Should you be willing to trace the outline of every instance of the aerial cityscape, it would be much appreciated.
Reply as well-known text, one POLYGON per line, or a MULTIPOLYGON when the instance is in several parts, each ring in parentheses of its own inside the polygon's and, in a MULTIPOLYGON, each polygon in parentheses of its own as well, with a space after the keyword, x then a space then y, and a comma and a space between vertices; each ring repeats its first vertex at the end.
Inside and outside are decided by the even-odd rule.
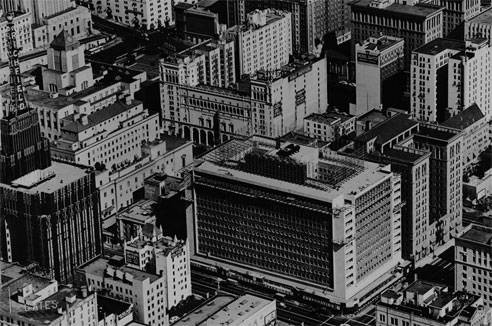
POLYGON ((0 0, 0 326, 492 326, 492 2, 488 0, 0 0))

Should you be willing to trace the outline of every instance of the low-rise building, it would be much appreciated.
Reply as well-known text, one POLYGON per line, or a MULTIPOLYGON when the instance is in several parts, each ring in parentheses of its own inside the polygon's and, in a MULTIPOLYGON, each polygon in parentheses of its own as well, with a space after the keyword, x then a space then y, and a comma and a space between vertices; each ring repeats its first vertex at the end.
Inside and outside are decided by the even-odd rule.
POLYGON ((330 142, 342 136, 355 133, 355 127, 356 117, 347 113, 332 111, 333 112, 319 113, 314 113, 304 118, 304 134, 306 135, 323 141, 330 142))
POLYGON ((126 162, 131 162, 142 157, 142 142, 147 141, 151 142, 157 139, 159 128, 159 119, 158 114, 149 114, 140 101, 132 100, 128 97, 125 101, 119 101, 88 115, 75 114, 64 121, 61 130, 61 136, 52 149, 53 157, 68 161, 86 165, 93 166, 97 163, 107 165, 112 168, 126 162))
POLYGON ((97 295, 98 320, 98 326, 126 326, 133 321, 133 304, 108 297, 101 295, 97 295))
POLYGON ((376 305, 376 326, 398 325, 411 326, 418 325, 439 326, 462 325, 488 325, 490 315, 489 308, 485 307, 483 299, 478 295, 460 291, 451 293, 447 287, 425 281, 417 280, 401 292, 396 292, 392 290, 388 290, 382 294, 381 299, 376 305))
POLYGON ((464 231, 460 237, 456 238, 455 257, 455 289, 483 297, 485 306, 492 310, 492 232, 492 228, 473 224, 470 224, 464 231))
POLYGON ((31 274, 19 266, 2 262, 2 283, 0 293, 0 325, 57 326, 98 326, 97 303, 97 298, 95 293, 86 287, 76 288, 59 285, 57 281, 31 274))
POLYGON ((89 286, 100 293, 104 292, 106 296, 127 302, 133 304, 134 308, 134 316, 135 320, 152 326, 165 326, 169 325, 169 319, 167 313, 167 303, 165 293, 165 277, 128 267, 124 263, 122 257, 113 257, 112 259, 98 258, 80 267, 76 272, 76 281, 80 283, 89 286))
POLYGON ((277 321, 276 301, 265 299, 246 294, 237 298, 227 295, 220 295, 200 306, 174 323, 173 326, 204 325, 216 325, 243 326, 253 325, 262 326, 271 326, 276 325, 277 321))
POLYGON ((101 208, 103 218, 112 214, 129 205, 143 196, 144 180, 155 173, 164 173, 171 176, 179 176, 184 168, 193 162, 193 143, 184 139, 180 139, 173 136, 162 136, 152 142, 144 142, 141 146, 141 151, 137 159, 133 159, 111 167, 100 165, 100 169, 96 173, 96 183, 101 194, 101 208))
POLYGON ((484 172, 483 178, 475 175, 471 175, 468 179, 463 181, 463 194, 464 198, 468 198, 472 200, 479 200, 487 197, 492 195, 492 168, 484 172))

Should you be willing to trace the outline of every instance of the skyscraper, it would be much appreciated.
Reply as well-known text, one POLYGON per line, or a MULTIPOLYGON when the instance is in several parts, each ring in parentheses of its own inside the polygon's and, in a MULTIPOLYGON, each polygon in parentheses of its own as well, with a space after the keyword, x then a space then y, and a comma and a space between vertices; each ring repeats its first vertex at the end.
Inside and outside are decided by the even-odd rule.
POLYGON ((22 84, 19 61, 19 49, 16 43, 16 32, 14 26, 13 15, 7 15, 8 25, 8 46, 10 74, 10 96, 11 100, 0 122, 1 147, 0 154, 0 182, 7 183, 36 169, 40 169, 45 168, 50 165, 49 142, 41 137, 40 129, 37 111, 30 109, 27 105, 24 95, 24 89, 22 84))
POLYGON ((35 264, 50 278, 54 278, 62 282, 70 282, 74 268, 92 259, 101 253, 101 236, 99 196, 96 186, 94 170, 86 166, 74 165, 58 162, 51 162, 48 141, 41 136, 37 111, 27 106, 21 79, 18 54, 12 15, 8 15, 9 27, 8 37, 9 52, 11 99, 9 106, 0 122, 1 145, 0 158, 0 250, 3 259, 10 262, 16 261, 22 264, 35 264))

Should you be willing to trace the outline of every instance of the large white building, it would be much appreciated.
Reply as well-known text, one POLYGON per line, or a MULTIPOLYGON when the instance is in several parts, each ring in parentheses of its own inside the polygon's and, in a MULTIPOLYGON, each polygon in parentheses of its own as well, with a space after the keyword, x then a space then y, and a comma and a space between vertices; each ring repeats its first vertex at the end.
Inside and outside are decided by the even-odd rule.
POLYGON ((254 74, 259 70, 276 71, 289 62, 289 57, 292 53, 291 13, 270 9, 256 10, 248 14, 246 24, 235 26, 225 32, 230 37, 236 39, 236 43, 238 55, 239 75, 248 74, 254 74))
POLYGON ((187 223, 191 248, 194 261, 224 268, 239 274, 247 274, 252 271, 265 282, 270 282, 286 289, 303 288, 302 298, 325 304, 353 306, 362 305, 399 278, 395 268, 401 261, 401 177, 390 172, 390 166, 367 162, 321 151, 315 147, 288 142, 278 142, 270 138, 254 136, 245 141, 235 140, 223 144, 202 157, 203 162, 195 166, 193 180, 196 201, 195 216, 187 223))
POLYGON ((110 260, 99 258, 88 263, 80 267, 76 272, 76 278, 77 282, 84 284, 99 292, 105 292, 107 296, 113 298, 133 304, 134 308, 134 317, 136 321, 152 326, 165 326, 169 325, 169 319, 167 313, 167 302, 165 294, 165 280, 163 276, 145 272, 125 265, 122 258, 119 259, 114 258, 110 260))
POLYGON ((195 46, 161 60, 160 65, 162 81, 172 83, 183 85, 194 86, 201 84, 227 88, 232 86, 236 81, 235 46, 233 41, 222 38, 218 40, 207 40, 195 46))
POLYGON ((313 113, 325 112, 328 104, 327 93, 327 80, 326 59, 312 56, 293 62, 274 72, 261 71, 240 81, 239 89, 227 89, 202 85, 180 85, 177 78, 173 78, 165 69, 161 69, 162 78, 161 95, 163 128, 170 133, 202 144, 211 145, 217 144, 234 137, 241 137, 259 134, 271 137, 278 137, 295 130, 303 128, 305 117, 313 113))
POLYGON ((463 233, 461 236, 456 239, 455 258, 455 289, 465 291, 478 295, 482 297, 486 306, 492 308, 492 238, 492 228, 471 224, 463 233))
POLYGON ((63 121, 61 129, 61 136, 57 141, 56 146, 52 148, 52 155, 57 158, 80 164, 92 166, 99 162, 111 168, 127 162, 131 162, 140 158, 142 154, 142 142, 156 140, 159 130, 159 121, 158 114, 149 114, 141 102, 127 98, 126 100, 116 102, 91 114, 77 114, 63 121))
POLYGON ((150 271, 156 274, 163 276, 165 280, 168 308, 172 308, 191 295, 191 280, 190 259, 189 246, 188 241, 178 240, 177 238, 163 237, 161 230, 152 225, 146 224, 140 236, 125 243, 124 247, 126 264, 130 267, 150 271))

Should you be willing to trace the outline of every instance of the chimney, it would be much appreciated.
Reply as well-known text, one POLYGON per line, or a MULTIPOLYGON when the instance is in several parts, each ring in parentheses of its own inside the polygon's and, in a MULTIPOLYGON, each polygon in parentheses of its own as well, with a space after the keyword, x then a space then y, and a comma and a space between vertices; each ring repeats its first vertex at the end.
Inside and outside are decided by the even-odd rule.
POLYGON ((126 103, 126 105, 131 105, 132 101, 133 100, 129 97, 131 96, 127 96, 125 99, 126 103))
POLYGON ((80 117, 80 121, 84 126, 88 125, 88 119, 87 115, 83 115, 80 117))
POLYGON ((82 286, 81 289, 81 294, 82 298, 86 298, 88 294, 88 291, 87 286, 82 286))

